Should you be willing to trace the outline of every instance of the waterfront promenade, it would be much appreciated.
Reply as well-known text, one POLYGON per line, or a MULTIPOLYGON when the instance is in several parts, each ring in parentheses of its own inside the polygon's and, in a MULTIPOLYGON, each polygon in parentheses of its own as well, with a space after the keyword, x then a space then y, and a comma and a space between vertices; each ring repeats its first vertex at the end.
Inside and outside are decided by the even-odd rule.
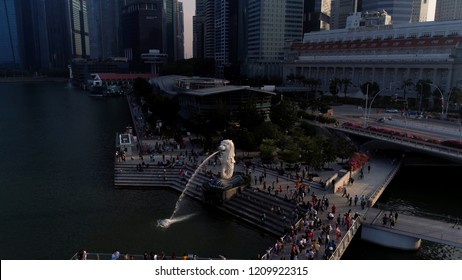
MULTIPOLYGON (((287 227, 288 222, 292 229, 283 234, 274 231, 275 239, 274 244, 268 244, 268 248, 262 248, 262 254, 255 258, 276 259, 294 259, 291 248, 294 243, 298 245, 308 234, 307 228, 310 220, 315 216, 319 217, 320 226, 315 228, 312 234, 312 240, 316 240, 311 247, 316 248, 313 259, 320 259, 327 258, 324 254, 328 248, 325 239, 327 234, 321 234, 323 228, 330 225, 332 229, 329 233, 329 239, 337 245, 345 235, 348 226, 344 220, 345 213, 362 217, 368 209, 368 205, 361 207, 361 197, 368 200, 390 179, 397 167, 397 160, 374 154, 367 163, 371 171, 365 168, 362 178, 357 174, 352 174, 353 183, 345 185, 347 195, 352 198, 351 203, 344 193, 342 187, 335 193, 331 183, 324 187, 324 182, 329 182, 341 168, 341 164, 331 163, 328 169, 315 171, 317 175, 312 181, 303 181, 309 188, 309 192, 305 193, 302 200, 299 196, 294 205, 308 205, 314 196, 319 200, 328 200, 330 206, 319 209, 311 216, 309 212, 295 217, 289 216, 287 212, 281 220, 275 219, 266 221, 266 223, 281 223, 281 227, 287 227), (333 204, 335 209, 334 218, 329 217, 333 204), (339 219, 339 236, 335 228, 339 219), (322 238, 323 242, 316 242, 322 238), (354 202, 357 195, 358 201, 354 202)), ((282 176, 270 166, 263 166, 257 157, 251 159, 251 168, 252 179, 250 188, 261 197, 261 213, 273 212, 274 203, 264 197, 276 196, 275 189, 279 198, 292 197, 297 190, 296 185, 297 178, 295 172, 287 172, 282 176), (275 186, 271 193, 267 187, 275 186), (266 200, 268 204, 264 205, 266 200)), ((151 168, 157 168, 156 164, 167 159, 174 159, 178 161, 186 161, 188 152, 201 150, 197 147, 194 147, 187 139, 184 146, 179 149, 172 140, 148 139, 141 137, 143 150, 161 146, 163 150, 162 154, 146 155, 142 159, 138 156, 126 159, 124 166, 133 165, 128 173, 137 173, 136 168, 144 162, 151 164, 151 168)), ((248 172, 250 168, 238 159, 245 154, 237 148, 236 155, 237 162, 235 172, 248 172)), ((143 125, 139 110, 135 107, 131 109, 136 131, 143 131, 139 126, 143 125)), ((220 166, 212 160, 212 161, 203 165, 204 173, 217 174, 220 166)), ((152 184, 156 186, 169 185, 170 179, 166 183, 164 176, 151 176, 152 184)), ((299 246, 297 259, 310 259, 307 247, 299 246)), ((174 166, 174 172, 169 171, 170 176, 179 177, 183 170, 181 166, 174 166)), ((263 228, 263 223, 256 218, 248 218, 247 221, 254 224, 256 228, 263 228)), ((198 166, 208 155, 199 155, 196 162, 193 166, 198 166)), ((116 174, 121 170, 116 163, 116 174)), ((127 170, 122 170, 123 175, 127 174, 127 170)), ((129 101, 130 106, 136 105, 129 101)), ((187 185, 184 179, 182 184, 187 185)), ((132 187, 137 187, 135 182, 132 187)), ((176 189, 181 192, 181 187, 176 189)), ((196 193, 196 198, 201 195, 196 193)))

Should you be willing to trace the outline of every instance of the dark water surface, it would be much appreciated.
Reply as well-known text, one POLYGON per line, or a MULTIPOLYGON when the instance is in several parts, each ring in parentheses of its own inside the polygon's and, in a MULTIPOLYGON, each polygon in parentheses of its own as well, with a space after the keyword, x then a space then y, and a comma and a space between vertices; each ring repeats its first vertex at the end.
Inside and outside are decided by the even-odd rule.
POLYGON ((198 213, 189 219, 163 230, 156 227, 157 220, 170 217, 179 194, 168 190, 116 190, 113 186, 113 164, 116 132, 122 132, 127 125, 131 125, 131 119, 126 100, 122 98, 102 99, 88 97, 85 93, 62 83, 0 83, 0 145, 1 149, 0 176, 0 259, 68 259, 81 248, 85 248, 90 252, 111 253, 116 249, 123 253, 142 254, 145 250, 159 253, 163 250, 167 255, 189 253, 205 257, 223 255, 229 258, 251 259, 264 252, 266 247, 274 241, 273 237, 266 236, 238 223, 206 211, 197 202, 189 201, 185 207, 187 213, 198 213))
MULTIPOLYGON (((408 165, 402 167, 380 198, 378 202, 396 210, 403 211, 419 216, 429 217, 437 219, 446 219, 450 217, 462 217, 462 188, 459 182, 462 170, 460 166, 429 165, 425 166, 417 165, 408 165)), ((386 248, 360 240, 359 236, 355 237, 354 241, 349 246, 342 259, 364 260, 368 259, 377 260, 394 260, 398 259, 411 260, 418 260, 422 259, 429 260, 452 259, 462 260, 462 249, 456 248, 446 245, 422 240, 422 244, 420 249, 416 251, 402 251, 394 249, 386 248)), ((419 159, 412 159, 412 161, 419 161, 419 159)), ((462 225, 461 227, 461 239, 462 237, 462 225)), ((421 160, 428 161, 428 158, 421 160)))
MULTIPOLYGON (((157 219, 169 218, 180 194, 167 190, 116 190, 113 186, 113 160, 116 132, 121 132, 132 122, 125 98, 101 99, 88 97, 84 92, 72 88, 65 83, 43 83, 0 83, 0 259, 68 259, 81 248, 85 248, 90 252, 111 253, 116 249, 123 253, 139 254, 148 251, 182 254, 191 253, 204 257, 223 255, 230 259, 252 259, 274 243, 274 238, 260 233, 226 217, 206 211, 196 201, 187 201, 183 211, 196 214, 192 217, 163 230, 156 227, 157 219)), ((380 200, 384 203, 393 203, 398 206, 427 210, 444 215, 462 216, 460 202, 462 195, 460 184, 442 183, 442 177, 447 182, 459 182, 460 170, 444 168, 426 170, 419 167, 401 171, 380 200)), ((418 252, 405 252, 383 248, 357 239, 350 246, 344 259, 462 259, 461 250, 433 243, 424 243, 418 252)))

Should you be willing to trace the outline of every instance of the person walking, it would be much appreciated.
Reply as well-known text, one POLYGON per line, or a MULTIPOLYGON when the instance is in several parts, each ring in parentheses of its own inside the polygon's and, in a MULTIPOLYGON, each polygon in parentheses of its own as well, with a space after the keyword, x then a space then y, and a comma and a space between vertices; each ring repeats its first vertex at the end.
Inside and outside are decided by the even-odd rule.
MULTIPOLYGON (((354 205, 357 206, 358 199, 359 199, 357 195, 355 195, 354 200, 354 205)), ((350 205, 351 207, 351 204, 350 205)))
POLYGON ((392 229, 395 225, 395 217, 393 215, 389 215, 390 225, 390 226, 392 229))

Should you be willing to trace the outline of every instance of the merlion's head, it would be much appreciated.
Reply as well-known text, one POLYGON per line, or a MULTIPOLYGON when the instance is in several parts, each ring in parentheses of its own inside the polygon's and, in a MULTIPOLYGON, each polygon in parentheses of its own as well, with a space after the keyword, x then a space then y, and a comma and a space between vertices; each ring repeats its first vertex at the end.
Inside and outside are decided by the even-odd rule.
POLYGON ((222 152, 227 152, 234 151, 234 145, 232 141, 230 140, 222 140, 219 146, 219 150, 222 152))

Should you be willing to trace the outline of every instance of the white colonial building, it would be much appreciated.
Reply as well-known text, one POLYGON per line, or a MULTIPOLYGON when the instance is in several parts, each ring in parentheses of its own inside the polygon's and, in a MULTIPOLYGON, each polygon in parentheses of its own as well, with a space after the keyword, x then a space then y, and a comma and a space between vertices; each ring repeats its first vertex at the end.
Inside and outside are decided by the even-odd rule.
MULTIPOLYGON (((380 89, 391 94, 402 86, 403 82, 409 79, 415 84, 420 80, 430 80, 434 88, 438 87, 446 97, 454 87, 462 88, 462 20, 441 22, 428 22, 394 25, 390 24, 376 25, 366 24, 334 30, 309 33, 305 34, 303 43, 294 43, 287 47, 285 61, 283 67, 283 78, 291 75, 302 76, 308 79, 318 79, 322 82, 321 90, 328 91, 330 79, 349 79, 354 86, 369 82, 379 83, 380 89)), ((355 90, 353 85, 349 91, 355 90)))

